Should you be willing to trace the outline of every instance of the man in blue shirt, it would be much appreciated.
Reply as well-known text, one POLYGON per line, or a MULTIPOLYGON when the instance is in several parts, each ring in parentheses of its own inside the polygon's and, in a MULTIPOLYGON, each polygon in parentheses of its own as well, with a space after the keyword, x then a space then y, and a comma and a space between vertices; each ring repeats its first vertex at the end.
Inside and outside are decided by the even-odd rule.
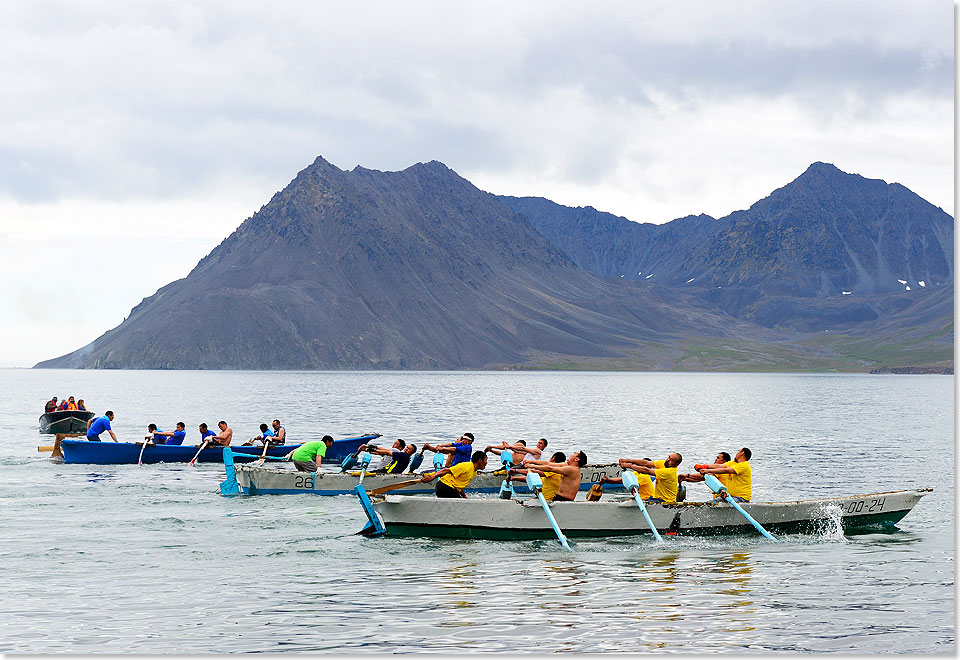
POLYGON ((182 421, 176 424, 176 430, 173 432, 163 432, 158 429, 154 436, 162 436, 166 437, 165 445, 181 445, 186 437, 185 425, 182 421))
POLYGON ((473 451, 472 446, 474 439, 473 433, 465 433, 454 442, 446 443, 434 446, 428 444, 424 444, 424 448, 434 452, 447 454, 449 455, 446 462, 445 467, 451 467, 459 463, 471 461, 473 451))
POLYGON ((89 441, 100 441, 100 434, 105 431, 109 433, 115 443, 118 441, 116 436, 112 430, 110 424, 114 417, 114 412, 108 410, 104 415, 94 419, 88 428, 86 438, 89 441))
POLYGON ((216 434, 208 429, 206 423, 200 423, 199 426, 199 431, 201 435, 201 443, 207 440, 207 438, 211 436, 215 436, 216 434))

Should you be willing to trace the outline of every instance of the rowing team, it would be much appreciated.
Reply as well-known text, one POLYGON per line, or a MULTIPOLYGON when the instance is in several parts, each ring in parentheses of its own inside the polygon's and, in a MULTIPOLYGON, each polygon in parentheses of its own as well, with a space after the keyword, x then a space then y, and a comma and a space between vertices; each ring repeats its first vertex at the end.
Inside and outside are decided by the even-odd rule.
MULTIPOLYGON (((682 462, 682 456, 676 451, 663 460, 621 458, 618 462, 623 471, 630 470, 636 473, 639 486, 637 493, 648 502, 672 503, 684 497, 683 482, 703 482, 706 475, 713 474, 726 488, 718 497, 730 497, 740 502, 749 502, 752 495, 751 449, 745 447, 740 449, 732 460, 727 452, 720 452, 712 464, 695 464, 695 473, 679 474, 677 468, 682 462)), ((583 451, 577 451, 567 458, 564 453, 557 451, 547 460, 524 458, 519 467, 510 467, 505 476, 512 481, 525 481, 527 472, 531 471, 541 476, 543 481, 542 495, 549 501, 574 501, 581 485, 581 469, 587 465, 587 457, 583 451)), ((437 498, 464 498, 466 489, 479 471, 486 467, 487 459, 485 451, 474 451, 469 462, 459 463, 425 475, 420 480, 426 483, 439 478, 435 491, 437 498)), ((488 447, 487 451, 500 453, 508 449, 526 454, 529 450, 523 445, 503 443, 498 447, 488 447)), ((612 478, 604 476, 601 480, 597 500, 604 483, 623 483, 622 477, 612 478)))

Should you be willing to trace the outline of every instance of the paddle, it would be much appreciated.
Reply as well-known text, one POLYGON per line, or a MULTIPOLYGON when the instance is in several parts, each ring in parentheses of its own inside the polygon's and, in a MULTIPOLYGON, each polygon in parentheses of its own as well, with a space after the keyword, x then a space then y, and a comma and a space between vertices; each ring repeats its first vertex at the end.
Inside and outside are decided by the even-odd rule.
MULTIPOLYGON (((359 457, 360 473, 360 477, 357 485, 362 485, 363 479, 366 473, 367 468, 372 460, 372 455, 368 452, 363 452, 359 457)), ((319 463, 318 465, 318 472, 319 470, 319 463)))
POLYGON ((369 495, 380 495, 387 492, 398 489, 422 483, 422 479, 416 479, 399 482, 385 486, 380 487, 369 491, 369 495))
POLYGON ((504 468, 506 471, 506 476, 501 486, 498 498, 506 500, 513 499, 515 494, 510 475, 510 470, 513 465, 513 453, 509 450, 503 450, 500 457, 504 468))
POLYGON ((197 460, 200 454, 210 441, 208 440, 204 440, 198 451, 194 457, 193 457, 189 463, 189 466, 193 466, 197 460))
POLYGON ((704 478, 706 485, 715 493, 719 494, 723 500, 731 505, 753 526, 765 537, 773 541, 778 541, 768 532, 731 497, 728 497, 727 489, 713 474, 705 474, 704 478))
POLYGON ((639 484, 637 474, 631 470, 624 470, 621 475, 623 486, 630 491, 654 536, 657 542, 662 540, 662 539, 651 519, 643 501, 639 494, 639 484))
POLYGON ((263 451, 257 465, 258 467, 262 466, 267 456, 267 454, 270 444, 269 440, 264 439, 264 446, 263 451))
POLYGON ((422 463, 424 457, 425 447, 424 445, 419 452, 415 454, 411 460, 409 468, 408 473, 412 474, 419 468, 422 463))
POLYGON ((559 541, 564 548, 570 549, 567 540, 558 525, 542 493, 543 482, 539 475, 531 470, 527 472, 526 479, 527 488, 537 496, 559 541))
POLYGON ((145 437, 138 459, 138 467, 143 465, 142 464, 142 460, 145 449, 148 443, 149 445, 149 440, 145 437))
POLYGON ((445 458, 446 460, 445 454, 439 452, 435 452, 433 456, 433 465, 436 471, 444 468, 445 458))
POLYGON ((233 452, 229 447, 225 447, 222 454, 226 475, 226 479, 220 483, 220 495, 230 495, 243 494, 236 477, 236 471, 234 463, 234 457, 233 452))

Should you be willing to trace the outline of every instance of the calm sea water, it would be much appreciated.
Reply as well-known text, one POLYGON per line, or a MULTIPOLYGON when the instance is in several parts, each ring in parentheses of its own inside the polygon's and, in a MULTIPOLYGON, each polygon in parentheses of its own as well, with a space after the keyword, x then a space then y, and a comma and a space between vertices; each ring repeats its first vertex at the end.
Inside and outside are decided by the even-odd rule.
MULTIPOLYGON (((0 372, 0 431, 5 440, 0 487, 0 553, 4 575, 0 589, 0 652, 151 653, 326 651, 353 652, 730 652, 955 653, 953 378, 922 376, 544 373, 348 373, 53 371, 5 370, 0 372), (449 440, 470 430, 481 444, 546 436, 552 449, 584 450, 592 462, 681 451, 685 466, 746 445, 753 449, 754 499, 781 500, 933 486, 934 490, 892 533, 795 535, 776 545, 749 536, 705 539, 678 537, 656 546, 648 537, 577 541, 571 553, 552 543, 363 538, 355 535, 365 520, 354 497, 302 496, 219 497, 222 465, 87 466, 55 464, 35 451, 51 437, 38 434, 37 418, 51 395, 82 397, 97 412, 111 408, 120 440, 140 440, 151 421, 166 429, 183 420, 194 440, 198 423, 228 420, 241 440, 253 436, 259 423, 279 417, 293 440, 374 432, 415 442, 449 440)), ((692 485, 687 499, 706 499, 706 490, 692 485)))

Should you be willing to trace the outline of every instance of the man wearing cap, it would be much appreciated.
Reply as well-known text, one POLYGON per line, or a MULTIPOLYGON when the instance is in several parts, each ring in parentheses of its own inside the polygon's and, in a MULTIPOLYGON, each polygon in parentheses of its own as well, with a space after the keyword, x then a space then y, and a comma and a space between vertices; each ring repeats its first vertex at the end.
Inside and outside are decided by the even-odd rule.
POLYGON ((52 412, 57 410, 57 403, 58 399, 55 395, 51 400, 46 403, 44 409, 46 413, 52 412))
POLYGON ((86 435, 87 441, 100 441, 100 434, 105 431, 109 433, 115 443, 118 441, 116 436, 111 428, 111 423, 114 418, 114 412, 109 410, 102 416, 94 419, 88 428, 86 435))
POLYGON ((473 452, 472 445, 474 438, 473 434, 468 432, 459 437, 455 442, 442 444, 434 446, 425 443, 424 448, 434 452, 448 454, 447 461, 445 467, 451 467, 460 463, 471 461, 473 452))

